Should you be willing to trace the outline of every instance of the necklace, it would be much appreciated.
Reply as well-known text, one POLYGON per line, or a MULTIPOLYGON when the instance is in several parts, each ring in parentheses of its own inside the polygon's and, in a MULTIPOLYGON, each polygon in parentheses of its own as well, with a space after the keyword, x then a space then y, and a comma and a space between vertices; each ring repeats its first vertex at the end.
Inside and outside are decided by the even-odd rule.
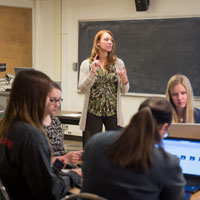
POLYGON ((185 119, 185 112, 181 111, 179 112, 177 112, 179 122, 182 123, 184 123, 185 119))

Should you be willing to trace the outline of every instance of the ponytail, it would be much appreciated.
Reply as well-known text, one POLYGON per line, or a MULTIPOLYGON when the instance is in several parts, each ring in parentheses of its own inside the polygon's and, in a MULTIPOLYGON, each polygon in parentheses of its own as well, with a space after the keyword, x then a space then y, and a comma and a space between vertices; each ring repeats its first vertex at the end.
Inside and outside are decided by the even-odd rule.
POLYGON ((152 155, 152 149, 154 144, 155 133, 158 134, 157 124, 152 114, 150 107, 145 107, 133 116, 129 124, 122 132, 118 140, 111 145, 111 149, 113 149, 109 155, 114 165, 124 168, 135 168, 136 171, 146 171, 151 166, 152 162, 151 153, 152 155), (125 145, 119 145, 121 144, 127 144, 125 145))
POLYGON ((158 144, 158 148, 162 150, 165 153, 161 146, 161 139, 159 131, 159 126, 165 123, 171 123, 172 114, 171 109, 169 102, 163 98, 159 97, 153 97, 144 101, 139 108, 139 110, 131 119, 128 125, 124 129, 116 140, 110 145, 106 149, 108 156, 114 165, 118 167, 125 168, 134 168, 138 172, 146 172, 152 165, 152 152, 155 144, 158 144))

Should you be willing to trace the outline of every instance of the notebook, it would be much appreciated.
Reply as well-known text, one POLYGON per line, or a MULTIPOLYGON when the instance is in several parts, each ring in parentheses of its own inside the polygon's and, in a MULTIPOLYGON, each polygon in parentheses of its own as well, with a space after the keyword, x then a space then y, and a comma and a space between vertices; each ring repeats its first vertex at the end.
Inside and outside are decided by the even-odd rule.
POLYGON ((191 192, 195 192, 200 189, 200 140, 196 139, 176 138, 172 138, 168 137, 163 139, 164 150, 180 158, 180 165, 182 169, 182 171, 186 180, 185 191, 191 192))
POLYGON ((170 127, 168 133, 169 137, 186 138, 200 139, 200 124, 192 123, 172 123, 170 127))

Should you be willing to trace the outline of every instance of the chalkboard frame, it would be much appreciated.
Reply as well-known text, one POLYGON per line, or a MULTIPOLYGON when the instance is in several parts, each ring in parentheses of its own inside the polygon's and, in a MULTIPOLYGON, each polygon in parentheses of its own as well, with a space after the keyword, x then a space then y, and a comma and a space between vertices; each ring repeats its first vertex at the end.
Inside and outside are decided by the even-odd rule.
POLYGON ((189 18, 173 18, 151 19, 109 20, 111 21, 79 21, 79 40, 78 57, 79 67, 83 60, 90 56, 93 40, 95 35, 99 30, 108 29, 112 31, 116 42, 116 55, 124 61, 126 66, 130 83, 130 87, 129 94, 147 95, 147 96, 156 94, 160 95, 164 95, 168 80, 173 74, 180 73, 186 75, 190 80, 196 97, 200 97, 200 92, 199 88, 200 82, 200 56, 198 56, 198 52, 200 52, 200 27, 196 26, 196 24, 200 24, 200 17, 191 17, 189 18))

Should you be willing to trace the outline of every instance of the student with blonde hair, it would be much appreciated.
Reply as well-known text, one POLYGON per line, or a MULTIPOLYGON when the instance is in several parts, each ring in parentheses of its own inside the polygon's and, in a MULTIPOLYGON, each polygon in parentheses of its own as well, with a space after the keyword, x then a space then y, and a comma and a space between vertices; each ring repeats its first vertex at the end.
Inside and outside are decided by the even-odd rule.
POLYGON ((190 81, 189 80, 185 75, 180 74, 176 74, 170 78, 167 85, 166 94, 166 99, 171 103, 172 107, 172 115, 173 113, 172 122, 175 123, 200 123, 200 111, 198 108, 194 107, 193 92, 190 81))

